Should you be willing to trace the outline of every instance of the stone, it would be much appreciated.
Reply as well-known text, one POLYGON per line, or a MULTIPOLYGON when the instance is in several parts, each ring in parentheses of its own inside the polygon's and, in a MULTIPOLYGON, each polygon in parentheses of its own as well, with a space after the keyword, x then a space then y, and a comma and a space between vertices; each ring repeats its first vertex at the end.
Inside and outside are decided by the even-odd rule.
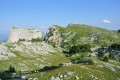
POLYGON ((120 66, 117 66, 117 69, 120 69, 120 66))
POLYGON ((11 28, 10 30, 8 42, 16 42, 20 40, 18 39, 26 39, 24 40, 29 41, 33 39, 31 38, 41 38, 42 36, 42 34, 39 30, 35 29, 31 29, 17 28, 11 28))
POLYGON ((55 77, 53 75, 50 80, 55 80, 55 77))
POLYGON ((80 80, 81 79, 77 76, 75 76, 76 80, 80 80))
POLYGON ((55 43, 55 46, 60 46, 62 42, 62 38, 60 32, 59 33, 59 28, 55 27, 57 26, 51 26, 53 27, 49 28, 47 33, 45 37, 45 39, 49 40, 46 42, 50 42, 55 43))
POLYGON ((0 60, 5 60, 10 58, 8 57, 16 57, 16 55, 11 52, 8 48, 8 47, 4 45, 6 44, 0 44, 0 60))
POLYGON ((63 63, 63 66, 71 66, 73 64, 70 62, 66 63, 63 63))
POLYGON ((60 80, 59 76, 58 78, 57 76, 55 80, 60 80))

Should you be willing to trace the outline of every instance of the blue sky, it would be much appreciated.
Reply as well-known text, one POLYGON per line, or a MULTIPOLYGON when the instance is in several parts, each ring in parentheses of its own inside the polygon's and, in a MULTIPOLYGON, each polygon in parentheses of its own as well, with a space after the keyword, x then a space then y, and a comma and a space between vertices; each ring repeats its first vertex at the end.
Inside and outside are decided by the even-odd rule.
POLYGON ((120 27, 120 0, 0 0, 0 40, 6 40, 10 28, 13 27, 17 27, 34 28, 41 29, 41 31, 43 31, 53 24, 57 24, 63 26, 65 26, 70 23, 85 24, 102 27, 102 28, 106 28, 112 30, 118 30, 120 27))

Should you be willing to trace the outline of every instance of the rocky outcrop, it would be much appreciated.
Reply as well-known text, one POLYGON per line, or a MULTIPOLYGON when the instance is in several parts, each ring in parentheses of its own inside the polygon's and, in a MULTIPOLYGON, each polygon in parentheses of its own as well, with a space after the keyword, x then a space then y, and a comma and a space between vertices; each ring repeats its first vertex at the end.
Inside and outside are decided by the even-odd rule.
POLYGON ((33 54, 37 54, 41 55, 48 54, 50 52, 55 52, 55 49, 51 46, 47 44, 44 42, 39 43, 25 42, 21 42, 17 43, 1 43, 0 46, 0 60, 4 60, 8 59, 12 57, 16 57, 16 56, 15 52, 19 52, 20 54, 18 55, 28 55, 29 53, 29 56, 33 54))
POLYGON ((30 29, 18 28, 11 28, 10 31, 8 42, 16 42, 20 40, 18 39, 25 39, 27 41, 31 40, 33 38, 41 38, 42 36, 41 32, 38 30, 34 29, 30 29))
POLYGON ((55 26, 53 26, 49 28, 48 32, 45 37, 46 40, 47 38, 47 42, 55 46, 60 46, 62 41, 61 35, 59 31, 59 28, 55 26))
POLYGON ((0 60, 10 59, 8 58, 11 57, 16 57, 16 55, 11 52, 5 44, 6 43, 0 43, 0 60))
POLYGON ((50 52, 55 52, 54 48, 53 47, 49 45, 44 42, 38 43, 24 42, 23 42, 19 44, 13 44, 12 47, 14 48, 9 48, 14 51, 18 51, 26 54, 31 54, 32 53, 44 55, 44 54, 48 54, 50 52))

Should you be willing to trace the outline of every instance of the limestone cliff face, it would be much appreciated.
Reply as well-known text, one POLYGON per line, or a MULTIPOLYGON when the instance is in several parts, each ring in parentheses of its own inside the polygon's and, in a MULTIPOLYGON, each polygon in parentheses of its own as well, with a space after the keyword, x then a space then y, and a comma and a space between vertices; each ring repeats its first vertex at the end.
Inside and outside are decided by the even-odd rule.
POLYGON ((24 39, 28 41, 32 39, 33 38, 41 38, 42 36, 41 32, 38 30, 34 29, 30 29, 16 28, 11 28, 10 31, 8 42, 16 42, 20 39, 24 39))
POLYGON ((60 45, 62 41, 61 34, 59 32, 59 28, 55 27, 57 26, 53 26, 49 28, 48 32, 45 37, 48 41, 48 43, 51 43, 55 46, 60 46, 60 45))

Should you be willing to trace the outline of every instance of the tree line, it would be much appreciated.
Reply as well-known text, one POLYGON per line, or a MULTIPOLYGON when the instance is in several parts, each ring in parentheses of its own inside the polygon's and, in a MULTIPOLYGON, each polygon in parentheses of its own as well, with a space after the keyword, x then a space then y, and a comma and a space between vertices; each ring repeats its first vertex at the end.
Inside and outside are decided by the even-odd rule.
POLYGON ((70 54, 83 52, 91 52, 91 46, 89 44, 85 44, 81 45, 83 44, 77 44, 79 45, 74 45, 69 47, 68 50, 69 55, 70 54))

